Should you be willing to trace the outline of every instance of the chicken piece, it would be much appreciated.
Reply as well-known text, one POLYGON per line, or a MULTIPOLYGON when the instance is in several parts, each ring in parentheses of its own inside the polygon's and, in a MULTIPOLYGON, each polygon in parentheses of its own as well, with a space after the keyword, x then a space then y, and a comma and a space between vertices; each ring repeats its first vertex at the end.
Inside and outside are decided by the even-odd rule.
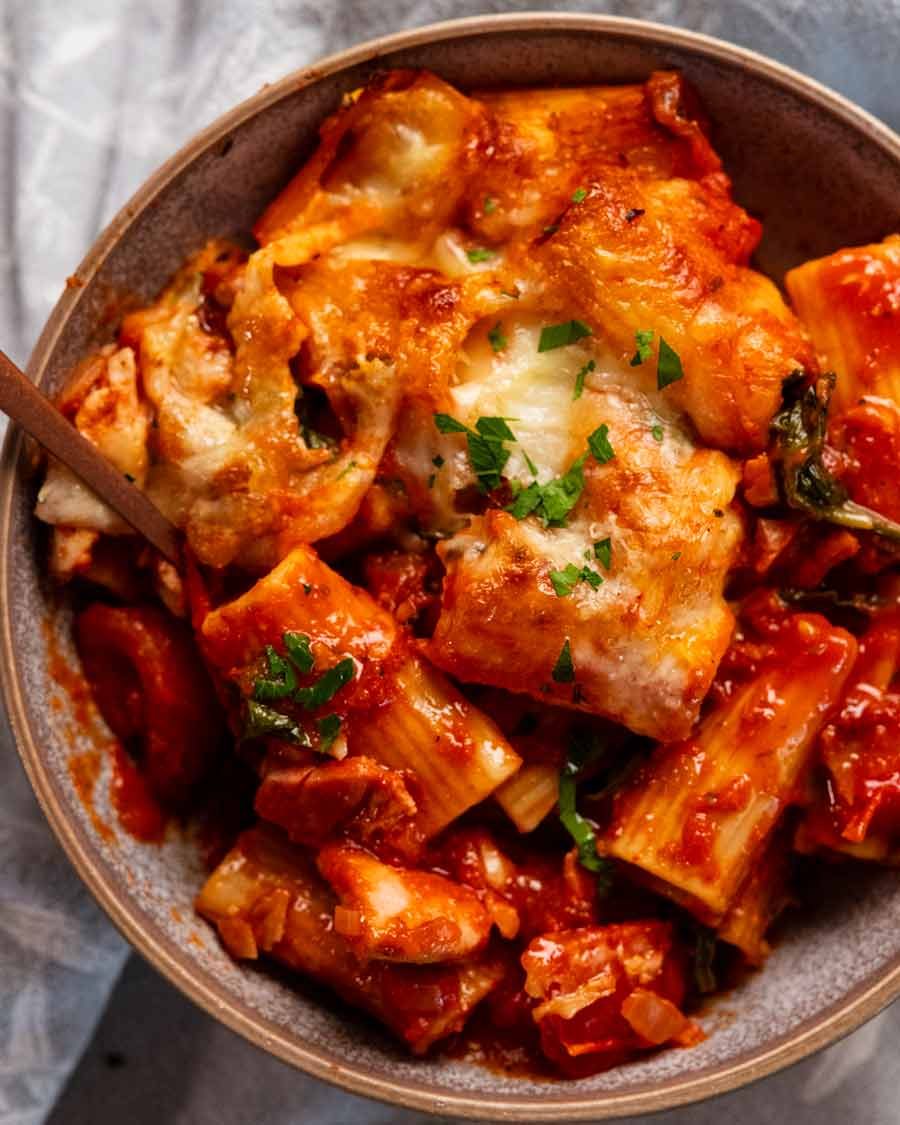
POLYGON ((259 816, 283 828, 293 842, 319 848, 335 835, 345 835, 351 839, 366 844, 383 839, 416 815, 417 807, 412 795, 409 777, 363 755, 316 766, 276 766, 267 771, 255 797, 255 809, 259 816))
POLYGON ((688 1044, 703 1036, 695 1024, 679 1010, 686 993, 682 960, 674 946, 671 928, 666 922, 648 921, 570 930, 533 939, 522 957, 528 995, 538 1002, 532 1014, 539 1026, 543 1053, 570 1077, 578 1077, 615 1066, 641 1051, 670 1042, 688 1044))
POLYGON ((394 867, 380 861, 363 849, 353 845, 328 845, 318 855, 318 869, 338 895, 342 906, 335 912, 335 928, 360 958, 417 964, 462 960, 479 952, 486 945, 492 925, 492 918, 473 891, 442 876, 428 872, 394 867))
MULTIPOLYGON (((745 265, 759 238, 760 225, 732 202, 725 177, 711 176, 699 181, 680 179, 646 181, 630 170, 609 170, 592 183, 582 204, 570 208, 542 250, 555 284, 570 295, 570 316, 579 315, 624 358, 634 352, 637 331, 653 331, 656 353, 663 338, 680 358, 684 376, 667 387, 666 396, 688 414, 704 442, 714 447, 746 454, 760 451, 767 442, 770 422, 779 405, 783 381, 792 370, 803 367, 814 369, 814 358, 803 329, 772 282, 745 265)), ((646 361, 641 367, 651 379, 657 364, 646 361)))
POLYGON ((446 965, 395 965, 380 961, 361 964, 342 935, 332 925, 336 899, 327 884, 321 879, 310 856, 287 842, 277 830, 258 827, 244 832, 204 885, 195 903, 200 914, 217 926, 223 942, 233 957, 255 959, 262 953, 333 990, 347 1002, 374 1015, 407 1044, 415 1054, 423 1054, 437 1041, 461 1029, 472 1009, 501 981, 503 966, 488 957, 446 965))

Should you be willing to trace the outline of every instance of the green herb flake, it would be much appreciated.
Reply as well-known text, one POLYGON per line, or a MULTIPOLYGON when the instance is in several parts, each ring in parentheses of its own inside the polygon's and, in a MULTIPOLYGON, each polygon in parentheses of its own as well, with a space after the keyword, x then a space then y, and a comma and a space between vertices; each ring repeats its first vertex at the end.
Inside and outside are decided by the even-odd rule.
POLYGON ((595 559, 599 561, 605 570, 609 571, 611 567, 611 537, 595 542, 593 546, 593 554, 595 559))
POLYGON ((583 743, 579 740, 574 740, 567 759, 560 773, 559 780, 558 806, 560 821, 577 846, 579 863, 598 877, 598 891, 606 894, 611 883, 613 868, 612 861, 597 854, 596 825, 577 810, 577 781, 580 771, 587 762, 597 757, 602 749, 594 742, 583 743))
POLYGON ((574 319, 559 324, 544 326, 541 331, 537 352, 541 353, 573 344, 579 340, 592 335, 592 329, 581 321, 574 319))
POLYGON ((573 683, 575 679, 575 675, 569 638, 566 639, 551 673, 553 681, 557 683, 573 683))
POLYGON ((467 434, 469 431, 467 426, 445 413, 436 413, 434 416, 434 423, 439 432, 446 434, 453 433, 462 433, 467 434))
POLYGON ((513 482, 513 502, 505 509, 520 521, 534 512, 546 526, 564 526, 566 518, 580 498, 584 488, 583 468, 587 455, 584 454, 574 462, 566 474, 542 485, 534 481, 526 487, 519 482, 513 482))
POLYGON ((308 687, 299 688, 294 695, 295 700, 308 710, 312 710, 329 702, 339 690, 354 678, 355 672, 355 665, 352 658, 346 657, 322 674, 313 684, 308 687))
POLYGON ((538 513, 546 524, 560 527, 581 496, 584 488, 583 468, 587 455, 582 455, 570 468, 564 476, 552 480, 541 487, 540 508, 538 513))
POLYGON ((535 464, 523 448, 521 451, 527 467, 533 477, 537 477, 538 470, 535 464))
MULTIPOLYGON (((503 417, 480 417, 476 422, 474 431, 447 414, 434 414, 435 426, 443 433, 462 433, 466 435, 469 460, 481 491, 487 493, 498 487, 502 480, 503 471, 511 455, 504 443, 518 440, 503 417)), ((536 474, 536 469, 526 454, 525 460, 536 474)))
POLYGON ((483 201, 483 211, 485 215, 489 215, 495 212, 497 208, 498 202, 495 197, 486 196, 483 201))
POLYGON ((439 454, 432 458, 432 463, 436 469, 440 469, 445 463, 445 459, 439 454))
POLYGON ((517 291, 502 289, 500 291, 501 295, 510 299, 518 300, 521 294, 517 291))
POLYGON ((604 423, 589 435, 588 440, 589 449, 598 463, 603 464, 607 463, 615 457, 615 452, 608 438, 609 426, 604 423))
POLYGON ((492 349, 495 353, 499 353, 506 349, 508 345, 508 340, 503 331, 501 322, 498 322, 495 326, 488 331, 487 336, 492 349))
POLYGON ((583 202, 587 195, 587 189, 583 188, 579 188, 572 194, 571 199, 573 203, 578 204, 583 202))
POLYGON ((565 597, 570 595, 578 583, 583 581, 596 590, 603 582, 603 578, 598 573, 587 566, 580 567, 570 563, 562 570, 555 570, 550 572, 550 581, 558 597, 565 597))
POLYGON ((651 330, 639 330, 635 333, 636 351, 630 361, 630 365, 634 367, 639 366, 651 358, 652 354, 652 343, 655 333, 651 330))
POLYGON ((542 487, 535 481, 526 487, 517 482, 513 482, 513 502, 505 509, 518 520, 522 520, 537 509, 542 499, 542 487))
POLYGON ((433 489, 434 485, 436 481, 436 473, 432 472, 427 479, 427 486, 429 490, 433 489))
POLYGON ((504 417, 482 416, 476 422, 475 429, 482 436, 489 440, 496 441, 505 441, 516 442, 515 436, 509 427, 504 417))
POLYGON ((123 475, 127 481, 133 484, 136 483, 136 478, 131 474, 126 471, 123 475))
POLYGON ((303 585, 304 595, 309 596, 312 590, 312 585, 304 582, 303 585))
POLYGON ((331 749, 340 731, 341 725, 341 718, 335 714, 330 714, 318 720, 316 725, 319 735, 319 751, 327 754, 331 749))
POLYGON ((560 226, 556 223, 554 224, 549 224, 543 228, 543 233, 547 235, 552 235, 556 233, 560 226))
POLYGON ((245 740, 266 737, 275 737, 303 746, 310 746, 310 737, 290 717, 253 700, 249 699, 241 739, 245 740))
POLYGON ((664 439, 664 432, 663 427, 659 424, 655 424, 651 429, 651 434, 654 440, 659 443, 662 443, 664 439))
POLYGON ((589 360, 579 371, 576 376, 575 384, 573 394, 573 401, 577 400, 582 396, 584 389, 586 377, 595 370, 596 365, 594 360, 589 360))
POLYGON ((677 562, 681 557, 682 552, 678 551, 672 554, 671 559, 673 562, 677 562))
POLYGON ((297 685, 295 672, 291 662, 280 655, 270 644, 265 650, 268 672, 268 676, 260 677, 255 680, 253 686, 253 699, 260 702, 280 700, 289 697, 295 690, 297 685))
POLYGON ((493 259, 496 255, 495 251, 485 248, 475 248, 466 251, 467 257, 470 263, 475 264, 485 262, 493 259))
POLYGON ((683 378, 684 373, 680 357, 662 337, 660 336, 657 371, 657 387, 660 391, 683 378))
POLYGON ((571 594, 575 586, 581 580, 581 569, 570 563, 562 570, 554 570, 550 572, 550 580, 555 592, 558 597, 565 597, 571 594))
POLYGON ((314 667, 314 659, 310 646, 310 638, 306 635, 290 631, 283 633, 282 640, 290 659, 301 673, 306 674, 312 671, 314 667))

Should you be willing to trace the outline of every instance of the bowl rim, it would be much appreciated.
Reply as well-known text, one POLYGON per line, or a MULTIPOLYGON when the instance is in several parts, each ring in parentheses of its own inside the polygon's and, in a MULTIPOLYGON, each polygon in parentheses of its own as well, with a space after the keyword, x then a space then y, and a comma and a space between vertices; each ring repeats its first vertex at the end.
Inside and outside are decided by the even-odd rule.
MULTIPOLYGON (((238 1034, 298 1069, 350 1092, 429 1113, 501 1121, 597 1120, 675 1108, 730 1091, 787 1067, 850 1033, 900 994, 900 955, 871 982, 860 984, 844 997, 785 1035, 731 1063, 714 1064, 697 1073, 666 1080, 642 1090, 566 1094, 561 1083, 559 1096, 538 1100, 528 1096, 453 1093, 337 1060, 328 1050, 306 1046, 235 999, 223 996, 199 977, 192 958, 184 948, 142 927, 139 910, 95 861, 95 845, 76 830, 52 784, 49 771, 30 728, 12 630, 12 505, 24 435, 10 424, 0 455, 0 687, 18 753, 42 810, 79 877, 131 946, 187 997, 238 1034)), ((44 380, 49 359, 84 289, 137 216, 198 155, 255 114, 323 78, 388 53, 452 39, 512 32, 591 31, 634 42, 681 47, 705 59, 745 67, 771 84, 793 93, 860 133, 900 165, 900 137, 881 121, 828 87, 754 51, 703 34, 650 21, 605 15, 538 12, 477 16, 429 24, 372 39, 329 56, 267 85, 199 131, 147 178, 96 239, 73 275, 82 284, 68 285, 52 311, 27 364, 28 375, 39 385, 44 380)))

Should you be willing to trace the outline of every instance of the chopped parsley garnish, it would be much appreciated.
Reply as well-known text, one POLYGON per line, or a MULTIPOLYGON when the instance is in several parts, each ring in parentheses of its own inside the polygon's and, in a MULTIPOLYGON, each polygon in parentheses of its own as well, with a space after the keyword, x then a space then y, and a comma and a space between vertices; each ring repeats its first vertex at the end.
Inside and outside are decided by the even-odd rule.
POLYGON ((671 557, 672 561, 677 562, 681 557, 681 551, 676 551, 678 552, 673 553, 671 557))
POLYGON ((605 569, 609 571, 611 567, 611 537, 595 542, 593 546, 593 550, 594 558, 598 560, 605 569))
POLYGON ((340 730, 341 724, 341 718, 335 714, 330 714, 318 720, 317 725, 320 740, 319 745, 319 750, 323 753, 328 753, 335 741, 340 730))
POLYGON ((542 485, 534 481, 526 487, 517 482, 512 482, 513 501, 506 509, 517 519, 521 520, 534 513, 548 526, 564 526, 564 521, 582 494, 584 487, 583 469, 587 454, 582 454, 564 475, 542 485))
MULTIPOLYGON (((243 738, 274 736, 305 746, 311 746, 309 734, 290 716, 264 705, 268 702, 284 700, 298 704, 306 710, 312 710, 330 701, 338 691, 355 676, 355 664, 351 657, 345 657, 317 678, 311 685, 297 687, 297 674, 311 674, 315 666, 309 636, 288 631, 281 635, 286 654, 282 655, 270 645, 265 648, 267 674, 257 678, 252 685, 252 698, 248 700, 243 738)), ((323 718, 318 724, 322 749, 327 750, 333 742, 340 725, 339 717, 333 715, 323 718)), ((304 583, 308 593, 311 587, 304 583)))
POLYGON ((587 197, 587 189, 583 188, 579 188, 572 194, 571 199, 573 203, 580 204, 587 197))
POLYGON ((494 352, 498 353, 504 350, 508 345, 508 341, 503 332, 502 323, 498 322, 494 327, 489 330, 487 334, 488 340, 494 352))
POLYGON ((595 590, 603 583, 602 577, 588 566, 579 567, 571 563, 562 570, 555 570, 550 572, 550 581, 558 597, 564 597, 569 596, 580 581, 585 581, 595 590))
POLYGON ((684 377, 683 367, 679 356, 664 339, 660 336, 657 372, 657 388, 661 390, 684 377))
POLYGON ((651 429, 651 434, 654 440, 660 443, 664 440, 664 431, 662 426, 656 423, 651 429))
POLYGON ((309 596, 312 590, 312 584, 303 582, 303 586, 304 592, 306 596, 309 596))
POLYGON ((543 233, 547 235, 551 235, 556 233, 559 228, 559 224, 551 224, 543 227, 543 233))
POLYGON ((311 651, 309 636, 287 630, 283 635, 282 639, 286 650, 291 660, 301 673, 306 674, 312 671, 314 667, 314 658, 311 651))
POLYGON ((432 464, 436 467, 434 468, 440 469, 444 465, 445 459, 439 454, 432 458, 432 464))
POLYGON ((559 324, 544 326, 541 331, 538 347, 538 352, 543 352, 570 345, 581 339, 592 335, 592 329, 579 320, 573 319, 559 324))
POLYGON ((123 474, 126 480, 133 484, 136 482, 136 478, 131 474, 127 472, 123 474))
POLYGON ((254 700, 247 702, 247 713, 242 736, 243 740, 270 736, 283 739, 299 745, 310 746, 309 735, 289 717, 254 700))
POLYGON ((523 447, 521 451, 529 471, 533 477, 537 477, 538 469, 523 447))
POLYGON ((517 291, 502 289, 500 291, 502 296, 512 299, 518 300, 521 294, 517 291))
POLYGON ((631 366, 638 366, 650 359, 652 355, 652 343, 654 335, 653 330, 639 330, 635 333, 636 351, 630 361, 631 366))
POLYGON ((553 681, 557 683, 574 683, 575 675, 572 657, 569 638, 566 639, 551 673, 553 681))
POLYGON ((283 699, 289 696, 296 690, 297 684, 295 671, 291 662, 280 655, 270 644, 265 650, 268 669, 268 678, 264 677, 258 678, 253 684, 253 698, 257 701, 270 701, 283 699))
MULTIPOLYGON (((677 352, 660 335, 657 364, 657 389, 662 390, 673 383, 681 380, 684 376, 681 360, 677 352)), ((653 330, 639 330, 635 333, 636 351, 630 361, 630 366, 639 366, 651 358, 654 334, 653 330)))
POLYGON ((466 253, 469 262, 475 264, 487 261, 496 256, 495 251, 485 248, 474 248, 476 249, 467 250, 466 253))
POLYGON ((609 888, 613 869, 611 861, 597 854, 595 825, 577 810, 577 777, 585 764, 594 759, 603 751, 594 740, 575 739, 570 746, 568 757, 560 772, 558 803, 560 821, 577 846, 579 861, 585 868, 598 876, 598 890, 605 893, 609 888))
POLYGON ((503 472, 511 452, 505 447, 504 442, 516 442, 516 437, 502 417, 479 417, 473 430, 446 414, 439 413, 434 415, 435 426, 442 433, 462 433, 466 435, 470 464, 482 492, 489 492, 500 485, 503 472))
POLYGON ((432 472, 427 479, 427 486, 429 490, 433 489, 434 485, 436 481, 436 473, 432 472))
POLYGON ((608 438, 609 426, 605 422, 588 436, 588 446, 595 459, 601 464, 605 464, 615 457, 615 452, 608 438))
POLYGON ((329 702, 340 689, 353 679, 355 672, 355 664, 351 657, 346 657, 322 674, 311 686, 298 688, 293 698, 307 710, 312 710, 329 702))
POLYGON ((645 209, 641 208, 630 208, 626 213, 625 217, 627 222, 631 223, 636 219, 645 214, 645 209))
POLYGON ((483 202, 483 210, 486 215, 492 214, 497 209, 497 201, 494 197, 486 196, 483 202))
POLYGON ((575 385, 573 393, 573 400, 577 400, 582 396, 587 375, 591 373, 595 370, 596 365, 594 360, 589 360, 579 371, 576 376, 575 385))

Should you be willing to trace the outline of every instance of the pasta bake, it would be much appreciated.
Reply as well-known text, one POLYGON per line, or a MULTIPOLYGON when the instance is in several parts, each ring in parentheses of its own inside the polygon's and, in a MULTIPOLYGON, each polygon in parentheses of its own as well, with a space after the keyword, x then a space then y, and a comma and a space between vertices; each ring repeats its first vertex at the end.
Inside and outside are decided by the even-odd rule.
POLYGON ((500 1064, 574 1079, 703 1038, 705 996, 729 987, 742 965, 761 969, 802 865, 821 859, 894 863, 900 855, 900 496, 895 468, 900 461, 900 235, 797 266, 778 285, 751 265, 762 227, 734 198, 697 97, 676 72, 628 86, 460 92, 431 73, 395 70, 377 76, 322 124, 318 145, 256 223, 252 252, 220 240, 196 249, 154 304, 126 315, 113 342, 77 366, 58 407, 184 534, 180 565, 158 556, 59 463, 48 464, 35 511, 50 528, 49 571, 73 593, 76 644, 93 697, 145 801, 174 818, 213 817, 217 833, 196 908, 236 960, 284 965, 380 1021, 415 1054, 460 1049, 500 1064))

